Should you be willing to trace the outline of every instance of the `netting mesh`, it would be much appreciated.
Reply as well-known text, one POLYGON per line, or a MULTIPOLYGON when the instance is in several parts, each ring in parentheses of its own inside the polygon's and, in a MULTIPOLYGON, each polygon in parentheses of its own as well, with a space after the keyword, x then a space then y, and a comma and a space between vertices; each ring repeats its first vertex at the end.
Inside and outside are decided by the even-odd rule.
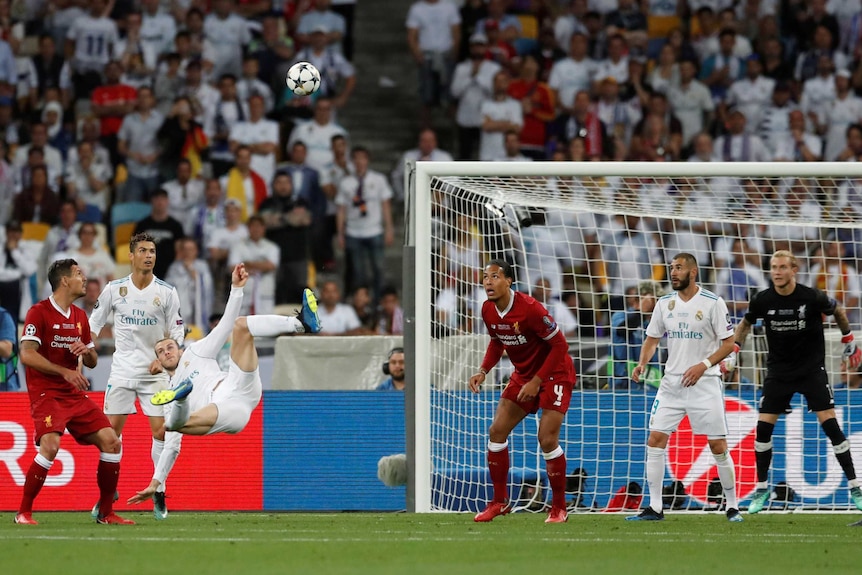
MULTIPOLYGON (((431 178, 431 404, 432 507, 449 510, 476 510, 491 496, 485 461, 487 433, 500 392, 513 369, 505 358, 489 376, 485 391, 475 396, 466 390, 469 377, 478 369, 488 341, 481 319, 483 263, 499 257, 515 265, 515 288, 541 300, 567 335, 579 383, 560 438, 569 462, 569 489, 572 509, 614 509, 638 504, 635 482, 643 486, 648 414, 660 377, 664 345, 653 359, 644 386, 630 380, 655 298, 668 290, 666 266, 677 252, 691 252, 699 262, 699 282, 725 299, 735 323, 743 316, 751 293, 768 287, 769 253, 788 248, 800 259, 799 282, 818 287, 844 304, 854 329, 860 325, 860 259, 862 244, 862 181, 847 178, 737 177, 567 177, 487 176, 440 176, 431 178)), ((793 410, 776 428, 772 484, 779 485, 774 506, 803 505, 819 509, 848 508, 846 484, 826 439, 798 396, 793 410)), ((765 340, 756 327, 741 357, 741 367, 727 379, 728 439, 736 463, 740 497, 750 495, 755 481, 753 444, 758 390, 765 375, 765 340)), ((720 506, 721 492, 705 438, 692 436, 686 420, 669 445, 666 484, 678 494, 667 501, 687 507, 720 506)), ((536 439, 538 419, 531 414, 510 438, 511 497, 519 508, 542 509, 550 496, 536 439)), ((842 367, 838 329, 827 329, 827 370, 835 387, 855 387, 861 378, 842 367)), ((854 393, 837 391, 838 416, 852 442, 854 393)))

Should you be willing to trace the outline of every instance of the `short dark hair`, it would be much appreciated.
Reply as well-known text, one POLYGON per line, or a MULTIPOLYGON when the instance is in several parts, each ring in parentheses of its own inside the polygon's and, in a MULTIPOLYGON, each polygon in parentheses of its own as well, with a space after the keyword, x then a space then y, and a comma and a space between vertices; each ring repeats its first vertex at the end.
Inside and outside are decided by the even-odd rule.
POLYGON ((255 222, 265 227, 265 222, 262 216, 255 214, 250 216, 249 216, 246 222, 246 226, 250 226, 249 225, 255 222))
POLYGON ((514 280, 514 276, 513 272, 512 267, 509 263, 504 260, 500 259, 491 259, 486 263, 484 267, 486 268, 490 266, 498 266, 501 270, 506 278, 514 280))
POLYGON ((52 291, 56 291, 60 285, 62 278, 71 276, 72 267, 78 265, 75 259, 68 258, 55 261, 50 266, 48 272, 48 278, 52 291))
POLYGON ((134 234, 130 240, 129 247, 130 253, 133 253, 138 243, 145 242, 151 242, 155 244, 155 238, 148 233, 144 232, 139 232, 141 233, 134 234))
POLYGON ((384 297, 391 295, 398 297, 398 292, 394 285, 387 285, 382 288, 380 295, 381 299, 384 297))
POLYGON ((697 267, 698 263, 694 255, 690 253, 686 252, 682 252, 673 256, 671 261, 678 260, 682 260, 697 267))
POLYGON ((168 191, 164 188, 157 188, 150 193, 149 199, 151 200, 157 197, 169 197, 169 195, 168 191))

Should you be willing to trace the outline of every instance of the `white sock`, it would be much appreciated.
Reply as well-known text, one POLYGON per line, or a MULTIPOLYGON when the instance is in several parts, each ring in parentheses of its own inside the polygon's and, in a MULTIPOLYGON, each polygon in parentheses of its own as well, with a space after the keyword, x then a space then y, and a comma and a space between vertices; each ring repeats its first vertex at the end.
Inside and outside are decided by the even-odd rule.
POLYGON ((190 416, 190 409, 189 402, 185 399, 166 404, 164 409, 166 429, 176 431, 182 428, 186 423, 190 416))
POLYGON ((253 337, 274 337, 288 333, 303 333, 304 329, 301 323, 296 317, 275 315, 252 315, 245 317, 249 331, 253 337))
POLYGON ((49 460, 40 454, 38 452, 34 459, 35 463, 47 470, 50 470, 53 464, 53 460, 49 460))
POLYGON ((718 472, 724 495, 727 509, 738 509, 738 505, 735 482, 735 472, 734 463, 731 455, 727 451, 721 454, 713 454, 715 460, 717 465, 718 472))
POLYGON ((649 506, 656 512, 661 513, 663 509, 662 490, 665 471, 665 448, 647 447, 647 481, 649 493, 649 506))
POLYGON ((175 432, 166 432, 164 441, 162 442, 163 448, 161 455, 156 465, 153 478, 161 482, 156 491, 164 492, 166 479, 176 461, 180 452, 182 434, 175 432))
MULTIPOLYGON (((151 458, 153 462, 154 466, 154 470, 157 468, 163 452, 164 448, 164 441, 152 437, 151 454, 151 458)), ((165 488, 163 481, 157 489, 158 492, 164 492, 165 488)))

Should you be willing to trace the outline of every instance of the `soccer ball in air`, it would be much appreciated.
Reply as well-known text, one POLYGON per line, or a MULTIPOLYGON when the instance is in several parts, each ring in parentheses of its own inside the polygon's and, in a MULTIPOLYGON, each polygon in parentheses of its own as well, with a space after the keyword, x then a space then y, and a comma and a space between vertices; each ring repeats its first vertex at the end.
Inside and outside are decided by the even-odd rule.
POLYGON ((318 90, 321 82, 320 74, 317 68, 313 65, 307 62, 298 62, 291 67, 287 73, 286 82, 288 89, 298 96, 307 96, 312 94, 318 90))

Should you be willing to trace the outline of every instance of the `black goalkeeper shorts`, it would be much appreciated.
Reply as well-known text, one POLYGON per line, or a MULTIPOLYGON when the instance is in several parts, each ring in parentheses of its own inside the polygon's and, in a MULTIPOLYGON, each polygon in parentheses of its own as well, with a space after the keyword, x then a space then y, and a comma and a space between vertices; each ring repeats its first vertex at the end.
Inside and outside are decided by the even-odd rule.
POLYGON ((790 412, 790 402, 796 393, 803 395, 810 411, 817 412, 834 408, 834 397, 825 369, 821 369, 803 376, 783 377, 777 377, 767 374, 759 404, 760 413, 779 414, 790 412))

